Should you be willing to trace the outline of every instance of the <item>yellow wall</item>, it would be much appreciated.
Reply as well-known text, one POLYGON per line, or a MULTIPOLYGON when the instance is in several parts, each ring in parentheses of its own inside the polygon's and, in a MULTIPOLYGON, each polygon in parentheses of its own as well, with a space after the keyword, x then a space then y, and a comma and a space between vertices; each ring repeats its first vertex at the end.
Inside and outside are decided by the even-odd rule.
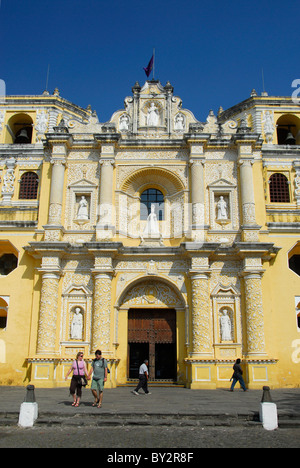
POLYGON ((272 240, 276 245, 282 247, 274 262, 269 267, 266 261, 264 266, 266 269, 263 279, 264 307, 267 347, 269 354, 275 357, 279 360, 274 375, 274 384, 280 387, 291 386, 299 386, 299 380, 300 332, 297 328, 295 305, 295 296, 299 296, 299 276, 288 268, 288 252, 297 240, 295 236, 289 238, 272 236, 272 240))
MULTIPOLYGON (((32 322, 31 309, 32 311, 33 281, 35 262, 23 249, 23 246, 32 240, 32 234, 27 236, 18 237, 18 233, 11 233, 10 238, 19 253, 18 267, 7 276, 0 276, 0 295, 9 296, 10 299, 8 311, 7 328, 0 331, 0 338, 2 345, 2 358, 0 380, 0 384, 5 385, 11 384, 20 385, 26 383, 25 379, 27 366, 26 359, 28 355, 29 347, 29 340, 31 332, 32 322)), ((8 237, 2 235, 1 238, 5 239, 8 237)))

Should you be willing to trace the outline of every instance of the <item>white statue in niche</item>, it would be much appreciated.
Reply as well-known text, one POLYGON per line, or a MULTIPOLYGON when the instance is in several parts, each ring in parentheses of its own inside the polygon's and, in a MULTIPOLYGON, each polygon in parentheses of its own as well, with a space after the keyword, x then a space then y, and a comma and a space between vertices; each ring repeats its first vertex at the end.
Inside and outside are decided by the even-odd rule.
POLYGON ((88 203, 85 197, 86 196, 82 196, 80 201, 77 215, 77 219, 84 220, 88 220, 89 218, 88 207, 88 203))
POLYGON ((183 114, 180 113, 175 116, 175 120, 174 129, 178 131, 183 131, 184 129, 184 118, 183 114))
POLYGON ((120 118, 120 122, 119 127, 120 131, 122 131, 127 132, 129 129, 129 119, 128 115, 124 114, 122 114, 122 116, 120 118))
POLYGON ((82 339, 83 327, 83 316, 81 312, 81 308, 76 306, 73 318, 71 324, 71 339, 76 339, 80 340, 82 339))
POLYGON ((223 196, 220 196, 220 198, 217 204, 217 220, 226 220, 228 219, 227 204, 223 196))
POLYGON ((264 117, 262 121, 264 124, 264 131, 266 138, 266 142, 269 144, 271 144, 273 140, 273 134, 275 129, 274 126, 272 112, 270 111, 266 111, 264 117))
POLYGON ((147 118, 147 125, 150 126, 157 126, 159 117, 158 109, 153 102, 152 102, 150 107, 148 111, 147 118))
POLYGON ((221 315, 220 320, 221 339, 222 343, 224 341, 232 341, 232 327, 231 320, 228 314, 228 310, 226 309, 223 310, 223 315, 221 315))
POLYGON ((143 233, 143 237, 151 237, 152 235, 156 236, 159 235, 159 227, 156 213, 155 212, 155 204, 151 204, 151 211, 147 219, 147 223, 143 233))

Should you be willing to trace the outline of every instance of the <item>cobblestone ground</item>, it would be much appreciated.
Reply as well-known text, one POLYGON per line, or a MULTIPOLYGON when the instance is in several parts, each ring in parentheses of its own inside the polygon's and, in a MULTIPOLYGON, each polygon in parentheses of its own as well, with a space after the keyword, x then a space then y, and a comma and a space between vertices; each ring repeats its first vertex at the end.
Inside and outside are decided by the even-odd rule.
POLYGON ((85 427, 35 427, 31 429, 23 429, 3 426, 0 430, 0 448, 68 448, 72 447, 83 448, 150 448, 154 449, 167 448, 269 448, 300 448, 300 428, 287 428, 274 431, 266 431, 260 427, 144 427, 109 427, 105 428, 85 427))

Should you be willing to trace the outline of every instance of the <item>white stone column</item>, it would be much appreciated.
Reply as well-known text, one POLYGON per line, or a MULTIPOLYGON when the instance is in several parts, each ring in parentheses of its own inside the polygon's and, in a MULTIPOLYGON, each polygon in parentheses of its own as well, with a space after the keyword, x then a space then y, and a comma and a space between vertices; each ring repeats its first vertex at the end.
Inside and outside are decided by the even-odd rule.
POLYGON ((192 219, 191 228, 192 234, 191 236, 193 240, 204 241, 204 236, 205 212, 204 208, 205 204, 204 176, 204 159, 190 159, 191 181, 191 185, 190 189, 191 197, 191 215, 192 219))
POLYGON ((91 351, 94 352, 98 349, 106 356, 111 355, 111 302, 111 293, 112 273, 104 272, 96 272, 94 275, 94 299, 92 319, 92 324, 91 351))
POLYGON ((261 274, 256 272, 244 272, 245 307, 247 331, 247 355, 260 355, 265 353, 264 317, 263 310, 261 274))
POLYGON ((254 160, 253 149, 258 147, 261 143, 259 141, 259 135, 251 133, 251 129, 247 127, 245 122, 243 120, 238 131, 234 138, 238 148, 238 158, 240 181, 239 188, 240 188, 242 215, 242 240, 246 242, 255 242, 259 241, 259 234, 260 226, 257 225, 256 219, 255 206, 254 185, 253 170, 254 160))
POLYGON ((61 219, 63 199, 64 180, 65 170, 65 159, 58 159, 54 158, 51 160, 52 166, 51 184, 50 197, 49 209, 48 220, 48 225, 52 225, 61 226, 61 219))
POLYGON ((253 173, 252 169, 253 161, 250 159, 241 159, 240 162, 240 186, 242 207, 243 219, 243 224, 248 226, 252 225, 256 225, 255 206, 254 192, 253 173))
POLYGON ((205 134, 200 134, 196 133, 194 134, 190 134, 187 140, 190 150, 190 205, 189 214, 191 221, 190 220, 191 240, 199 242, 205 242, 205 183, 204 179, 205 149, 211 135, 205 134))
POLYGON ((133 95, 133 117, 132 130, 134 134, 136 134, 138 130, 139 122, 139 100, 141 88, 138 82, 137 81, 132 89, 133 95))
MULTIPOLYGON (((114 168, 115 146, 115 141, 110 139, 110 141, 101 142, 101 151, 99 165, 100 163, 100 185, 99 190, 98 213, 98 219, 96 229, 96 239, 100 241, 102 240, 107 241, 113 238, 115 231, 115 208, 113 202, 113 184, 114 168)), ((116 134, 116 140, 118 137, 116 134)))
POLYGON ((113 159, 105 159, 100 161, 101 169, 100 187, 99 200, 99 218, 98 225, 104 228, 110 228, 112 223, 112 219, 113 189, 113 172, 114 164, 113 159))
POLYGON ((51 354, 55 353, 56 349, 57 321, 58 295, 59 282, 60 276, 55 272, 44 272, 43 274, 42 281, 39 316, 38 326, 37 347, 37 354, 51 354))
POLYGON ((209 289, 209 278, 208 273, 195 272, 191 274, 192 300, 192 307, 191 311, 192 319, 192 350, 191 357, 200 357, 204 355, 211 355, 212 351, 211 334, 211 321, 209 289))
POLYGON ((48 144, 52 150, 51 162, 52 166, 51 181, 50 196, 48 218, 48 223, 45 227, 45 241, 60 241, 62 232, 61 230, 62 224, 62 210, 64 191, 64 184, 65 172, 68 150, 72 146, 73 140, 66 127, 60 126, 54 128, 55 133, 49 133, 46 135, 48 144))

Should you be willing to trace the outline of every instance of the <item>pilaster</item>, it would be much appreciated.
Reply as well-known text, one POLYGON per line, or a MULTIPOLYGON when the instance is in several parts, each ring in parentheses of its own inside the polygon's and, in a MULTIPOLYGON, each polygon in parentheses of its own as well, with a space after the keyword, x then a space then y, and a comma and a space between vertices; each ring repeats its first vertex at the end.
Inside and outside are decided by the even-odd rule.
POLYGON ((59 260, 55 257, 45 257, 44 264, 44 269, 41 270, 42 276, 42 282, 40 304, 38 327, 37 346, 37 354, 52 355, 56 353, 57 320, 58 300, 58 295, 60 275, 59 267, 53 270, 46 267, 47 263, 49 267, 49 262, 53 264, 55 263, 59 264, 59 260))
POLYGON ((247 355, 252 357, 266 354, 265 353, 265 342, 264 319, 262 293, 261 272, 252 271, 247 271, 243 273, 244 280, 245 300, 246 327, 247 329, 247 355))
POLYGON ((89 252, 94 255, 94 268, 92 272, 94 277, 94 296, 92 317, 91 344, 91 349, 93 353, 99 348, 105 356, 112 356, 111 341, 112 343, 111 336, 112 298, 112 281, 114 273, 112 259, 118 248, 119 244, 115 245, 112 243, 101 244, 103 243, 91 243, 89 246, 89 252), (99 250, 101 245, 103 245, 103 249, 99 250))
POLYGON ((256 221, 255 204, 254 190, 253 171, 252 167, 254 163, 253 149, 258 142, 259 136, 255 134, 250 133, 250 130, 243 121, 237 133, 234 137, 234 140, 238 148, 238 160, 240 176, 240 186, 242 214, 242 241, 259 241, 259 231, 261 226, 258 226, 256 221))
POLYGON ((93 351, 100 349, 105 356, 109 356, 112 354, 110 345, 111 341, 110 334, 111 336, 111 316, 112 278, 113 272, 103 269, 96 269, 94 271, 94 299, 92 319, 92 326, 91 347, 93 351))
POLYGON ((99 135, 95 135, 95 139, 101 146, 100 158, 99 162, 100 166, 100 182, 98 208, 98 219, 96 227, 96 237, 97 241, 111 241, 115 233, 115 211, 113 201, 113 182, 115 153, 115 146, 121 135, 114 133, 109 134, 99 135))
POLYGON ((209 137, 209 135, 202 134, 188 138, 187 142, 190 148, 190 161, 191 187, 191 199, 190 197, 191 208, 190 217, 191 215, 190 230, 191 234, 190 236, 193 241, 200 242, 205 242, 205 187, 204 178, 205 150, 209 137))
POLYGON ((192 297, 192 352, 190 353, 191 357, 204 358, 202 357, 212 356, 211 327, 212 326, 211 321, 209 290, 209 272, 193 272, 191 275, 192 297))
POLYGON ((62 210, 64 185, 65 171, 68 151, 73 142, 72 136, 68 133, 68 129, 64 126, 54 127, 55 133, 48 134, 46 135, 48 144, 51 148, 52 152, 51 160, 52 168, 51 180, 50 197, 48 217, 48 222, 46 226, 44 226, 45 232, 45 241, 57 241, 61 240, 62 226, 62 210))

